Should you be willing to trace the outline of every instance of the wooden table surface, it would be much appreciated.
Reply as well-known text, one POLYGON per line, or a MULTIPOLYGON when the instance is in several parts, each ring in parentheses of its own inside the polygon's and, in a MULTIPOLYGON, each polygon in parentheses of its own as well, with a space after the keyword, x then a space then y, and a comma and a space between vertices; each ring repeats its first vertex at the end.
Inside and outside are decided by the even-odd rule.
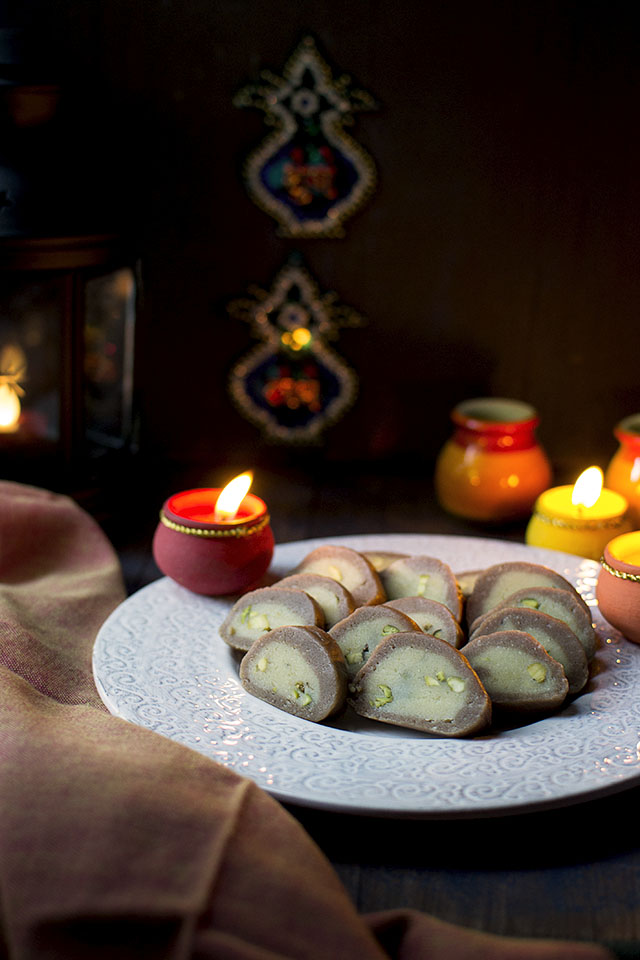
MULTIPOLYGON (((638 828, 640 787, 562 808, 496 817, 446 820, 403 820, 334 813, 294 806, 287 807, 328 856, 361 912, 409 906, 461 925, 507 935, 587 939, 613 944, 620 956, 640 957, 640 836, 638 828)), ((492 537, 523 543, 524 524, 501 529, 476 526, 444 514, 434 501, 430 478, 408 466, 400 477, 387 471, 333 470, 329 467, 313 480, 305 471, 259 472, 253 489, 268 502, 277 543, 303 539, 366 533, 421 533, 492 537)), ((151 557, 151 540, 161 500, 147 502, 134 523, 105 525, 121 559, 129 593, 161 576, 151 557)), ((208 482, 201 475, 174 481, 173 491, 208 482)))

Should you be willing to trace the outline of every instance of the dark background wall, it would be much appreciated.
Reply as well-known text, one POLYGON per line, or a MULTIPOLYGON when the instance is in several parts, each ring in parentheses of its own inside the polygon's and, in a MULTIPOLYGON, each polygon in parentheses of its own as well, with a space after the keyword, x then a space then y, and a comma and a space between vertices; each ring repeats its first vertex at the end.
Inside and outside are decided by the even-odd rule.
POLYGON ((560 476, 608 459, 615 447, 611 428, 625 415, 640 410, 640 292, 638 112, 640 85, 638 34, 632 27, 633 4, 550 0, 535 2, 400 0, 396 4, 367 0, 273 0, 57 0, 54 23, 72 54, 70 73, 89 95, 90 109, 104 111, 104 139, 126 168, 130 203, 137 216, 145 284, 139 369, 143 449, 186 463, 283 463, 290 453, 266 443, 230 402, 226 387, 229 368, 253 343, 248 327, 227 315, 226 304, 256 284, 267 288, 292 249, 300 250, 323 290, 331 290, 366 317, 366 327, 343 331, 335 347, 359 374, 361 392, 354 408, 326 434, 323 450, 327 460, 393 461, 404 471, 429 465, 449 431, 448 412, 457 401, 476 395, 506 395, 531 401, 541 414, 540 435, 560 476), (378 111, 359 114, 351 132, 375 159, 380 180, 374 196, 348 224, 345 239, 294 242, 277 237, 275 222, 250 201, 239 173, 244 158, 266 133, 261 113, 234 108, 233 95, 266 67, 279 74, 300 38, 310 32, 337 75, 346 71, 378 100, 378 111))

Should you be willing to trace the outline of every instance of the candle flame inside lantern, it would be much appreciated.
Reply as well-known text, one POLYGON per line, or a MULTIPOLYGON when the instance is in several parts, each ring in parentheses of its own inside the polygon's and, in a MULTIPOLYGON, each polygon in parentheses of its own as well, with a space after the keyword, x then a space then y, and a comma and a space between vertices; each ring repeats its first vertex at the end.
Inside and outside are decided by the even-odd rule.
POLYGON ((13 432, 17 429, 21 412, 21 406, 19 398, 16 392, 10 384, 0 382, 0 431, 5 432, 13 432))
POLYGON ((214 518, 216 522, 234 519, 242 502, 252 483, 253 475, 250 470, 232 479, 223 489, 219 495, 216 504, 214 518))
POLYGON ((579 507, 591 507, 596 503, 600 496, 603 485, 603 472, 598 466, 592 466, 584 471, 578 478, 573 488, 571 500, 573 505, 579 507))

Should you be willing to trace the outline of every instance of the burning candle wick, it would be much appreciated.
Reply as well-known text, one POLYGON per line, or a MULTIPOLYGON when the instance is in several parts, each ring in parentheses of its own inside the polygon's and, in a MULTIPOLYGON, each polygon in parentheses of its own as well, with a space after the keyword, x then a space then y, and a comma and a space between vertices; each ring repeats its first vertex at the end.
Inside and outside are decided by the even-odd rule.
POLYGON ((248 492, 253 480, 253 475, 251 470, 236 477, 226 485, 220 493, 217 499, 214 511, 214 522, 223 522, 235 519, 244 498, 248 492))

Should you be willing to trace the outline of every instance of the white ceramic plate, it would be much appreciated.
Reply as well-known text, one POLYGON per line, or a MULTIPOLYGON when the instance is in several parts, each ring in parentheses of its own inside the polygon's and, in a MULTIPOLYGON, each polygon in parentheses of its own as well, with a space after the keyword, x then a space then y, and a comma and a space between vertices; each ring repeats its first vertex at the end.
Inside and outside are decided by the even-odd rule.
POLYGON ((309 550, 324 543, 340 543, 360 550, 379 549, 436 556, 448 562, 457 573, 508 560, 525 560, 550 566, 572 581, 592 608, 600 643, 588 689, 557 714, 514 729, 498 730, 467 740, 440 739, 356 717, 350 710, 334 721, 317 724, 287 714, 245 693, 238 679, 238 658, 218 636, 218 627, 230 606, 229 601, 196 596, 165 577, 146 587, 120 605, 101 628, 94 649, 94 675, 102 699, 112 713, 182 743, 243 774, 282 801, 345 812, 412 817, 459 817, 486 816, 568 804, 635 785, 640 775, 640 647, 624 640, 600 615, 594 595, 599 563, 568 555, 490 539, 420 535, 372 535, 303 541, 277 546, 270 574, 285 576, 309 550))

